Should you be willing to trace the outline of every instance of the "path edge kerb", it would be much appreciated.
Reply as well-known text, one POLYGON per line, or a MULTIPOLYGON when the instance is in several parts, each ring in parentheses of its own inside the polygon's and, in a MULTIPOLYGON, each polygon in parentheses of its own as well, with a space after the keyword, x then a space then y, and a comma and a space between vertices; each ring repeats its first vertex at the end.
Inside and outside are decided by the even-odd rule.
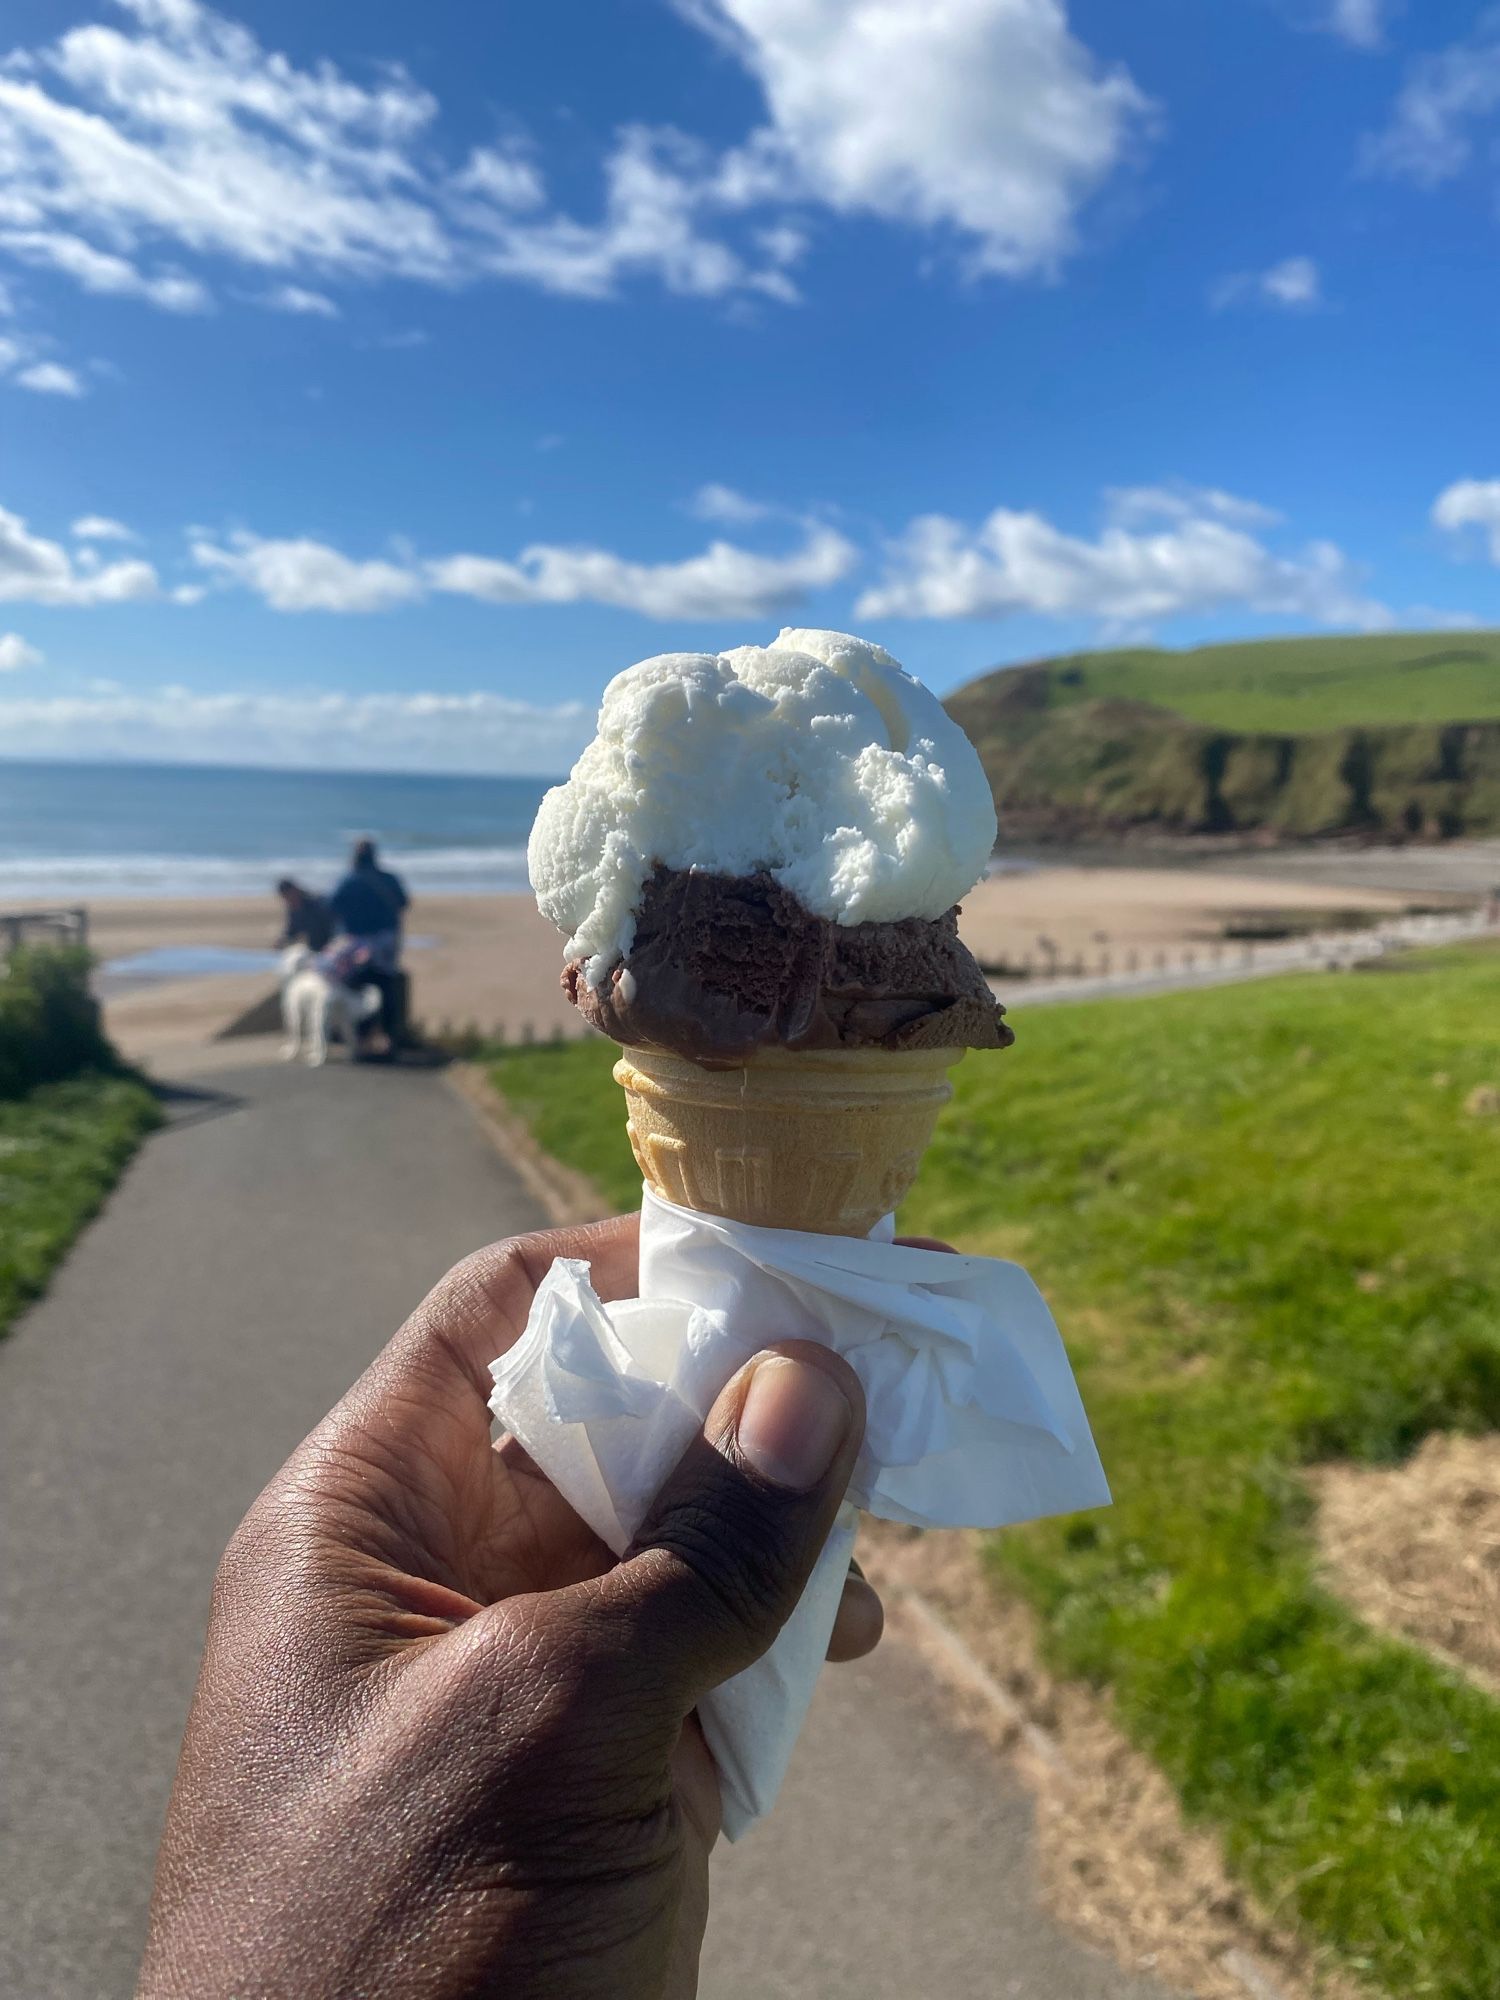
POLYGON ((565 1227, 606 1219, 618 1212, 590 1178, 555 1159, 540 1146, 528 1125, 511 1106, 478 1063, 452 1063, 441 1073, 446 1086, 468 1106, 482 1131, 544 1209, 554 1226, 565 1227))

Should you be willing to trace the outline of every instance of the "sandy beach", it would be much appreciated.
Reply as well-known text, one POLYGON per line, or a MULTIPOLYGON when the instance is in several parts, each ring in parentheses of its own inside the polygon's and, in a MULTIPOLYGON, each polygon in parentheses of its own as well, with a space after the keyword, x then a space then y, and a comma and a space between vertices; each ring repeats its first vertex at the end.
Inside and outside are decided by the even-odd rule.
MULTIPOLYGON (((1177 949, 1218 939, 1225 924, 1258 912, 1302 916, 1349 911, 1396 912, 1409 905, 1410 895, 1380 888, 1185 869, 1057 866, 993 876, 964 903, 963 934, 986 965, 1040 960, 1049 941, 1063 960, 1177 949)), ((414 1016, 430 1029, 471 1024, 518 1039, 528 1026, 537 1037, 576 1030, 576 1019, 558 987, 562 943, 526 895, 427 895, 414 900, 410 922, 414 1016)), ((273 989, 274 979, 265 969, 191 977, 153 978, 104 976, 103 988, 110 1031, 129 1058, 147 1062, 158 1052, 207 1042, 273 989)), ((151 952, 217 949, 265 951, 278 934, 279 906, 270 898, 95 901, 90 907, 91 943, 103 966, 151 952)))

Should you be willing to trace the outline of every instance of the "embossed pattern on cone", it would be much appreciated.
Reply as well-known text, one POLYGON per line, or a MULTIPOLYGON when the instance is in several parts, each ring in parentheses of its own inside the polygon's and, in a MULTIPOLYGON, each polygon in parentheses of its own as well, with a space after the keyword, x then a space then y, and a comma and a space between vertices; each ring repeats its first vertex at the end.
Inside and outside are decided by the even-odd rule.
POLYGON ((912 1184, 939 1112, 953 1093, 947 1073, 964 1050, 765 1050, 741 1067, 711 1068, 659 1051, 631 1048, 615 1064, 614 1075, 627 1094, 629 1137, 644 1179, 660 1196, 683 1207, 765 1227, 782 1227, 833 1235, 864 1236, 901 1201, 912 1184))

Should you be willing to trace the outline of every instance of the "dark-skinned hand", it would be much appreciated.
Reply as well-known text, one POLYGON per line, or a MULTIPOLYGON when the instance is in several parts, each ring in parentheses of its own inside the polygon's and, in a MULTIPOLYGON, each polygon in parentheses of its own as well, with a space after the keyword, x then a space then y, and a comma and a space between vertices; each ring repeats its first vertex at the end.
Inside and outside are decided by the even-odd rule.
MULTIPOLYGON (((798 1599, 840 1503, 863 1436, 863 1395, 850 1368, 816 1343, 784 1343, 753 1359, 726 1387, 622 1562, 611 1556, 511 1439, 491 1444, 488 1363, 521 1334, 536 1285, 557 1255, 587 1259, 605 1300, 635 1293, 638 1217, 512 1240, 475 1255, 448 1276, 262 1494, 231 1541, 217 1580, 203 1663, 162 1844, 140 1995, 149 2000, 445 2000, 466 1996, 679 2000, 694 1993, 720 1803, 714 1767, 692 1714, 702 1695, 764 1653, 798 1599)), ((877 1643, 882 1614, 870 1587, 850 1577, 829 1657, 857 1658, 877 1643)))

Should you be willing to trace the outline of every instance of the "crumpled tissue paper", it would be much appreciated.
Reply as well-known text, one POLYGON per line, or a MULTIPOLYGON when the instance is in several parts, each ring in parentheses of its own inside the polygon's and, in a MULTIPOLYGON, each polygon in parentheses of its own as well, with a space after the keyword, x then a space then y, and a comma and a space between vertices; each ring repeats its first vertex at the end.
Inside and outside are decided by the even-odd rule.
POLYGON ((623 1555, 657 1493, 726 1383, 753 1354, 782 1339, 819 1338, 844 1356, 863 1382, 868 1410, 865 1442, 843 1507, 798 1608, 766 1656, 705 1698, 698 1715, 720 1771, 725 1833, 733 1840, 770 1809, 780 1786, 825 1654, 854 1542, 857 1510, 920 1527, 994 1527, 1105 1504, 1110 1495, 1067 1356, 1047 1305, 1026 1272, 1010 1262, 898 1246, 889 1219, 867 1240, 755 1227, 677 1207, 646 1189, 642 1199, 639 1298, 602 1304, 581 1261, 559 1258, 541 1283, 521 1339, 494 1364, 491 1409, 611 1551, 623 1555))

